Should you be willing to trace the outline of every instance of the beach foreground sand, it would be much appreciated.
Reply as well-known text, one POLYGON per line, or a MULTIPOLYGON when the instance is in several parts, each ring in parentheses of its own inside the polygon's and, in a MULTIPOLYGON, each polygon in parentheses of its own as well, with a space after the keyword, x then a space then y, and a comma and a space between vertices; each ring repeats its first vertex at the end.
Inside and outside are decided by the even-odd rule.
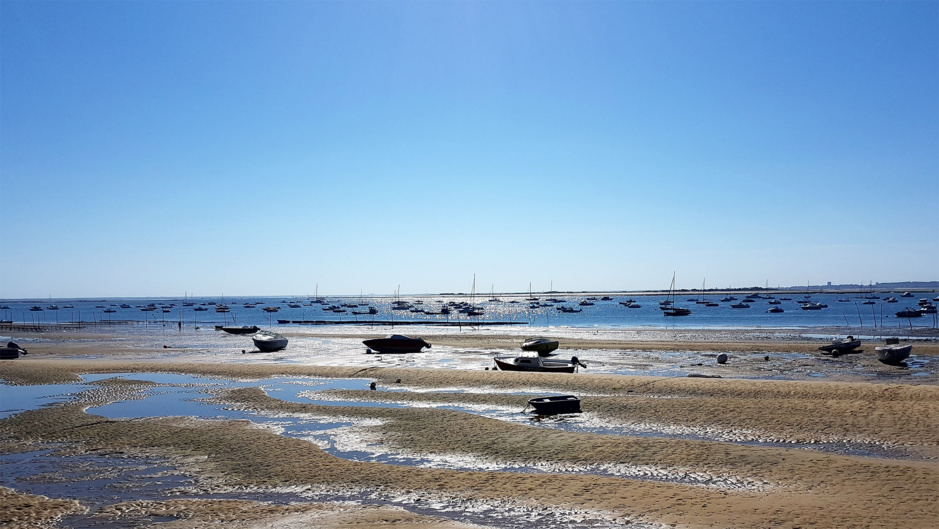
MULTIPOLYGON (((375 383, 377 390, 336 389, 325 394, 338 401, 406 404, 397 408, 289 402, 267 393, 261 383, 218 391, 210 398, 233 408, 280 415, 337 418, 360 423, 359 435, 391 451, 467 461, 460 470, 349 460, 330 455, 315 444, 242 421, 206 420, 183 416, 114 421, 88 412, 91 405, 131 398, 155 383, 106 377, 74 401, 21 413, 0 421, 0 454, 13 454, 48 446, 74 454, 107 453, 158 455, 196 478, 207 492, 284 490, 327 491, 344 500, 274 503, 195 494, 156 501, 129 501, 98 508, 94 516, 152 527, 435 527, 506 526, 497 514, 506 510, 527 512, 533 528, 552 525, 545 520, 564 520, 569 527, 630 525, 637 527, 939 527, 939 389, 934 376, 890 378, 888 382, 625 376, 620 375, 515 373, 480 370, 311 365, 243 362, 208 362, 183 356, 154 359, 107 339, 78 343, 45 337, 25 358, 0 363, 0 376, 8 384, 74 383, 82 373, 191 373, 254 381, 278 375, 360 379, 375 383), (643 434, 621 435, 574 431, 489 418, 446 406, 524 407, 527 397, 516 392, 533 391, 579 394, 585 416, 599 424, 628 425, 643 434), (423 507, 431 504, 492 513, 455 521, 423 507), (94 343, 95 358, 85 358, 87 344, 94 343), (383 498, 379 501, 349 502, 349 498, 383 498), (546 518, 547 511, 564 514, 546 518)), ((10 527, 55 526, 57 519, 88 508, 67 494, 53 499, 15 489, 0 489, 0 523, 10 527)), ((594 341, 582 347, 619 349, 671 347, 775 353, 801 346, 792 342, 745 342, 730 340, 655 340, 641 344, 612 340, 594 341)), ((515 336, 490 336, 483 347, 469 336, 436 337, 435 342, 461 347, 507 348, 518 346, 515 336)), ((918 355, 937 355, 937 345, 917 345, 918 355)))

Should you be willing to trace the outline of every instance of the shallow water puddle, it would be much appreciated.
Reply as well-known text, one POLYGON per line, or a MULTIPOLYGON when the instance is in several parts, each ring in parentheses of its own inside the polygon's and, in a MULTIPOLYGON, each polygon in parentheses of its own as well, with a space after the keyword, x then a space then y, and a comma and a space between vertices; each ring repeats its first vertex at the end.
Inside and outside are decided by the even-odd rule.
POLYGON ((69 401, 79 392, 88 388, 79 382, 74 384, 62 384, 40 385, 12 386, 0 384, 0 419, 6 418, 14 414, 55 404, 69 401))

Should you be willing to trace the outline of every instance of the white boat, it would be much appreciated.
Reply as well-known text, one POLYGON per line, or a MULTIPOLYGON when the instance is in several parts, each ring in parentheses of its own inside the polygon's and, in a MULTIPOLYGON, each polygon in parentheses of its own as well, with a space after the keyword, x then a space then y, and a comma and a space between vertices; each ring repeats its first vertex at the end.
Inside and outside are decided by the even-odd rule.
POLYGON ((578 366, 586 368, 586 365, 580 362, 576 356, 572 357, 570 361, 543 358, 538 353, 531 351, 526 351, 514 356, 502 356, 494 358, 495 363, 499 370, 506 371, 524 371, 573 373, 578 366))
POLYGON ((253 335, 252 337, 254 344, 261 352, 272 352, 285 349, 289 341, 282 335, 267 331, 260 331, 253 335))
POLYGON ((901 363, 908 358, 912 349, 912 344, 900 345, 898 338, 888 338, 883 346, 874 347, 879 361, 886 364, 896 365, 901 363))

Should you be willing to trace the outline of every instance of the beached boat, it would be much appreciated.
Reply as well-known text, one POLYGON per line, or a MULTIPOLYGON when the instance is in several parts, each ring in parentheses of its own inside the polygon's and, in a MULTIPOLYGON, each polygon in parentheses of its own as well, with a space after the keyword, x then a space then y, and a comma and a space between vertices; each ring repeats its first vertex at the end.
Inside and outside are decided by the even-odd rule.
POLYGON ((226 332, 230 334, 253 334, 259 331, 259 327, 255 326, 243 326, 239 327, 231 326, 216 326, 216 330, 220 330, 226 332))
POLYGON ((384 338, 366 340, 362 342, 371 350, 387 354, 413 353, 420 352, 425 347, 429 348, 432 346, 421 338, 413 338, 401 335, 390 335, 384 338))
POLYGON ((539 397, 530 399, 528 403, 534 410, 537 415, 549 415, 569 413, 581 413, 580 399, 573 395, 562 395, 556 396, 539 397))
POLYGON ((900 345, 898 338, 887 338, 884 346, 874 347, 879 361, 886 364, 895 365, 899 364, 908 358, 912 349, 912 344, 900 345))
POLYGON ((267 331, 259 331, 252 337, 255 347, 262 352, 272 352, 285 349, 289 341, 282 335, 267 331))
POLYGON ((556 359, 549 359, 541 357, 538 353, 531 351, 526 351, 514 356, 507 356, 495 357, 494 361, 498 369, 504 371, 523 371, 556 372, 573 373, 578 366, 586 368, 586 365, 580 362, 576 356, 572 358, 568 361, 556 359))
POLYGON ((548 355, 559 347, 559 341, 551 340, 544 338, 530 338, 523 342, 520 348, 524 351, 532 351, 536 352, 540 355, 544 356, 548 355))
POLYGON ((10 341, 6 345, 5 347, 0 348, 0 359, 14 359, 18 358, 22 355, 28 354, 27 351, 14 342, 10 341))
POLYGON ((856 339, 852 336, 848 336, 845 338, 832 340, 832 342, 826 345, 817 348, 822 351, 836 356, 849 353, 857 348, 861 345, 861 341, 856 339))

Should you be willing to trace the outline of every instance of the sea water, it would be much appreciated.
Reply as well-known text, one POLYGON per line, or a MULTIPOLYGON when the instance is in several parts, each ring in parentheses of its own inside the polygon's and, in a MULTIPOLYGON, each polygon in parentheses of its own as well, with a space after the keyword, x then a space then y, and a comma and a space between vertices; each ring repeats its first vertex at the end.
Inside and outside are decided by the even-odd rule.
MULTIPOLYGON (((275 297, 203 298, 187 299, 160 298, 53 300, 60 309, 50 310, 51 301, 21 300, 0 302, 0 319, 16 323, 103 326, 129 322, 156 327, 211 327, 217 325, 252 326, 275 328, 321 324, 342 325, 411 324, 461 326, 496 325, 537 327, 662 328, 802 328, 842 326, 891 329, 934 328, 939 325, 935 314, 927 314, 920 318, 899 318, 894 313, 908 307, 915 307, 918 298, 933 299, 938 293, 921 293, 913 298, 904 298, 898 293, 881 293, 878 299, 836 294, 777 294, 777 298, 792 298, 772 306, 767 295, 751 303, 749 308, 731 308, 732 302, 719 302, 721 296, 682 293, 674 304, 692 310, 689 316, 669 317, 658 307, 663 295, 618 295, 609 300, 588 300, 586 295, 537 295, 538 302, 529 301, 527 296, 500 296, 497 301, 452 295, 407 297, 329 298, 322 299, 275 297), (450 305, 450 314, 441 314, 441 309, 449 302, 472 304, 482 309, 482 315, 469 315, 450 305), (801 303, 807 300, 828 305, 821 310, 802 310, 801 303), (696 303, 688 298, 709 300, 718 303, 713 308, 696 303), (408 303, 408 309, 395 310, 395 300, 408 303), (628 308, 621 303, 632 299, 641 308, 628 308), (225 304, 231 312, 217 312, 216 307, 225 304), (887 296, 897 297, 898 303, 885 303, 887 296), (784 309, 782 313, 766 312, 774 306, 784 309), (560 312, 560 306, 581 312, 560 312), (266 312, 265 307, 279 307, 276 312, 266 312), (29 311, 32 306, 44 307, 42 311, 29 311), (368 314, 369 307, 374 308, 376 314, 368 314), (562 299, 550 303, 546 298, 562 299)), ((745 295, 735 294, 739 302, 745 295)))

